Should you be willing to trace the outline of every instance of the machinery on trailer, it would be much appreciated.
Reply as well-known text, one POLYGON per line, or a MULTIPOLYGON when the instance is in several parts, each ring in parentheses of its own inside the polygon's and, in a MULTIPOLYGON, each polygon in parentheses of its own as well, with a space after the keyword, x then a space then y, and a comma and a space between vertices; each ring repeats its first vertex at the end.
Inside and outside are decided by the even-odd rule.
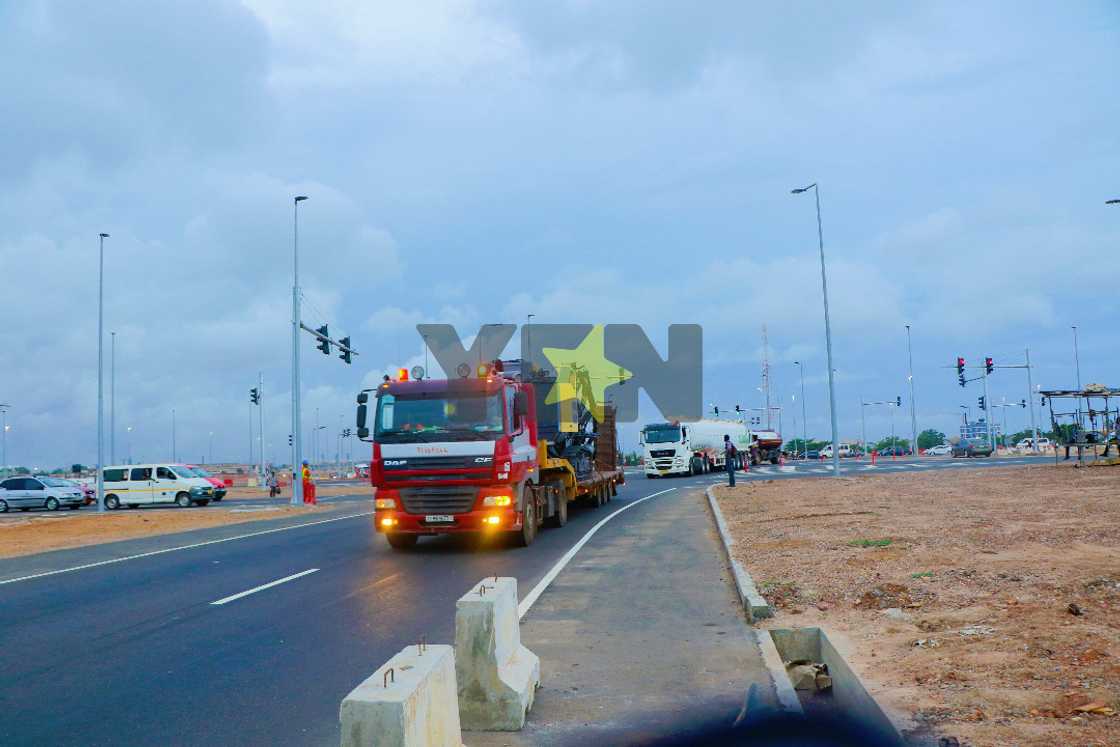
POLYGON ((542 525, 564 526, 570 504, 578 500, 595 507, 609 501, 624 480, 617 445, 614 407, 594 400, 587 372, 577 369, 567 372, 564 391, 576 395, 559 400, 556 374, 540 369, 522 371, 521 361, 493 361, 472 372, 466 364, 459 366, 459 379, 426 379, 418 366, 411 378, 403 368, 395 380, 386 377, 380 386, 358 394, 357 424, 359 439, 373 442, 369 476, 375 491, 375 526, 395 549, 413 546, 421 535, 511 532, 520 546, 530 545, 542 525), (374 406, 372 429, 367 423, 371 392, 374 406))

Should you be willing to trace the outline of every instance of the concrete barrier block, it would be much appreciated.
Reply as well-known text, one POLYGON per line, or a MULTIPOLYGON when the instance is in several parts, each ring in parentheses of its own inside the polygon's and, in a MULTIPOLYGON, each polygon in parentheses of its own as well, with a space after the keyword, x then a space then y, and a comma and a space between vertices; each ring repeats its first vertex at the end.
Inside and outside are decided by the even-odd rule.
POLYGON ((521 644, 520 636, 516 579, 507 577, 489 577, 478 584, 458 600, 456 612, 456 678, 458 683, 459 715, 464 730, 514 731, 522 728, 540 682, 540 663, 538 657, 521 644))
POLYGON ((454 650, 450 645, 418 645, 405 648, 354 689, 343 701, 340 710, 342 747, 424 747, 428 745, 439 747, 462 747, 457 696, 456 673, 454 650))

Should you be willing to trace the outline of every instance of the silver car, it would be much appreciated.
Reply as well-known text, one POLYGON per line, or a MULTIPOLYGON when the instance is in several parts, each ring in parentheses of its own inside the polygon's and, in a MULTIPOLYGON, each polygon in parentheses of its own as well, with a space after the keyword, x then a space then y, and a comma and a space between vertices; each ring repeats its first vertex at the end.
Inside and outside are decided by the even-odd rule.
POLYGON ((55 511, 65 506, 73 510, 79 509, 84 502, 84 495, 80 488, 67 481, 50 477, 11 477, 0 482, 0 514, 16 508, 25 511, 34 508, 38 508, 55 511))

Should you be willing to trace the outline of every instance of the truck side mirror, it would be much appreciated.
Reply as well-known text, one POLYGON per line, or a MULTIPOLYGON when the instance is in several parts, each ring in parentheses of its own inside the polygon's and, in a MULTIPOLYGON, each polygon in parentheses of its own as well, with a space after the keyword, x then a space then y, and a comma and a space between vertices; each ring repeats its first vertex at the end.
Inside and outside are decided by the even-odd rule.
MULTIPOLYGON (((366 425, 367 417, 367 405, 364 403, 360 403, 357 408, 356 418, 357 434, 360 439, 368 438, 369 434, 369 430, 366 425)), ((360 399, 365 395, 359 395, 360 399)))
POLYGON ((363 405, 368 403, 368 393, 364 391, 357 394, 357 403, 363 405))
POLYGON ((681 434, 682 438, 681 441, 682 444, 687 442, 687 430, 686 428, 682 426, 681 429, 681 434))

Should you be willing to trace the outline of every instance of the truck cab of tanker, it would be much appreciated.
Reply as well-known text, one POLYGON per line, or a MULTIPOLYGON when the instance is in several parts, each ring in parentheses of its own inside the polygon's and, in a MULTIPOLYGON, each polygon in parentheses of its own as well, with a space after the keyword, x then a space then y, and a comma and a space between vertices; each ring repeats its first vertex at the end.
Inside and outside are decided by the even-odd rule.
POLYGON ((643 449, 643 461, 644 471, 647 476, 657 476, 673 474, 686 474, 692 471, 692 454, 688 440, 688 426, 675 423, 652 423, 645 426, 641 431, 640 436, 643 449))
POLYGON ((375 526, 395 548, 413 546, 421 534, 520 530, 526 519, 523 492, 537 469, 537 438, 532 387, 502 376, 500 372, 479 370, 479 376, 454 379, 410 378, 403 368, 395 381, 387 378, 379 386, 358 395, 358 436, 373 443, 369 475, 375 491, 375 526))

